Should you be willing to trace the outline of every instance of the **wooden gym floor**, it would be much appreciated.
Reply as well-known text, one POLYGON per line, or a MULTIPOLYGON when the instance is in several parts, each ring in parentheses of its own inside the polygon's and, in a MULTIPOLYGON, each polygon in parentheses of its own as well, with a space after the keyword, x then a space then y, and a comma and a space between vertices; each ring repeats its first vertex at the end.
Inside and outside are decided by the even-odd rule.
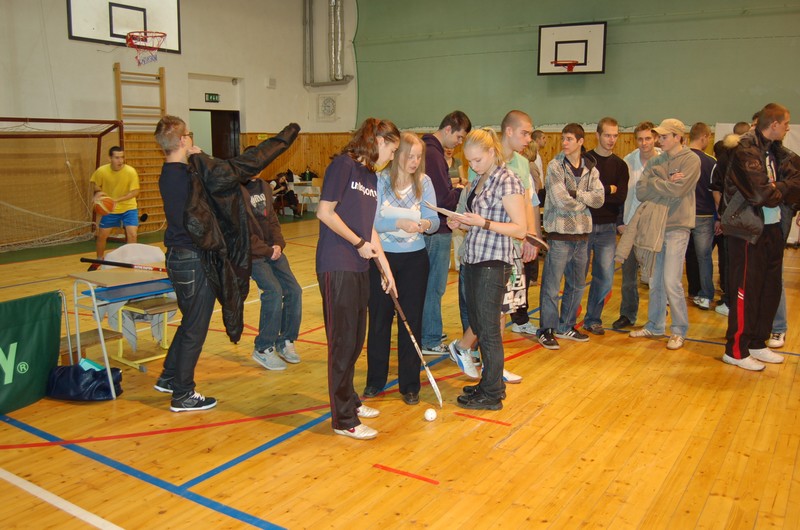
MULTIPOLYGON (((800 528, 800 435, 798 367, 800 344, 796 322, 790 321, 785 363, 755 374, 721 363, 725 318, 690 306, 690 338, 682 350, 666 351, 666 340, 631 339, 613 330, 584 344, 562 341, 560 351, 544 350, 532 339, 505 331, 506 368, 525 377, 521 384, 508 386, 504 410, 497 412, 469 412, 457 407, 454 400, 468 381, 447 358, 428 357, 446 402, 436 422, 423 421, 423 411, 436 401, 431 390, 424 385, 419 406, 404 406, 393 381, 385 394, 366 402, 380 409, 382 416, 367 423, 381 432, 375 441, 360 442, 332 434, 327 400, 325 335, 314 269, 317 221, 286 224, 287 254, 304 292, 304 315, 298 349, 304 361, 281 372, 267 372, 251 360, 252 341, 258 324, 259 303, 254 287, 246 305, 244 338, 237 346, 227 340, 217 311, 197 371, 198 390, 221 401, 212 411, 181 414, 168 412, 169 398, 152 390, 161 363, 151 363, 146 373, 123 367, 124 394, 115 402, 81 404, 44 400, 3 417, 0 426, 0 527, 5 528, 261 528, 600 528, 800 528)), ((0 300, 60 289, 72 293, 66 272, 84 270, 81 254, 0 266, 0 300)), ((787 249, 785 278, 790 316, 798 310, 799 252, 787 249)), ((445 330, 452 338, 459 332, 455 271, 451 271, 444 306, 445 330)), ((618 316, 620 272, 603 317, 606 328, 618 316)), ((158 346, 142 331, 139 355, 156 354, 158 346)), ((356 390, 364 389, 365 356, 357 363, 356 390)), ((534 323, 538 323, 538 286, 530 294, 534 323)), ((647 291, 643 286, 639 325, 646 314, 647 291)), ((88 355, 97 360, 100 351, 94 346, 88 355)))

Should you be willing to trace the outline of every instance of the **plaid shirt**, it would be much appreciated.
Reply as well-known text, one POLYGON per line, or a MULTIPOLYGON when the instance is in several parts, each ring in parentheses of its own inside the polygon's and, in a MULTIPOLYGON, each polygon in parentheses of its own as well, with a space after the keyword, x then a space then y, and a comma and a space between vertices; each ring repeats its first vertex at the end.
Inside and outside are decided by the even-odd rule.
MULTIPOLYGON (((510 218, 507 213, 502 202, 503 197, 515 194, 524 195, 524 190, 520 179, 503 165, 498 167, 487 179, 482 190, 474 198, 471 211, 493 222, 510 222, 510 218)), ((497 260, 513 265, 513 241, 511 237, 499 234, 491 230, 473 226, 469 228, 464 243, 465 250, 464 257, 464 263, 475 264, 487 261, 497 260)), ((474 179, 467 193, 471 194, 476 187, 480 179, 474 179)))

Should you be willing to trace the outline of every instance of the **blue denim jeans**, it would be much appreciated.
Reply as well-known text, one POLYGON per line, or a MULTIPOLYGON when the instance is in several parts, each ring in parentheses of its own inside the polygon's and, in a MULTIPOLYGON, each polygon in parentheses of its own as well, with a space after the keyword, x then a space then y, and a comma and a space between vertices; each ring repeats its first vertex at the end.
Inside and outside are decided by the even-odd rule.
POLYGON ((622 281, 621 292, 620 315, 628 318, 630 322, 635 323, 638 315, 639 299, 638 282, 639 284, 639 270, 638 263, 633 248, 622 266, 622 281))
POLYGON ((215 303, 215 296, 207 280, 200 258, 199 252, 182 248, 169 248, 166 255, 166 269, 176 294, 178 306, 182 315, 181 321, 165 358, 161 378, 172 379, 173 399, 181 398, 193 392, 195 388, 194 373, 207 334, 215 303))
POLYGON ((714 228, 715 222, 713 216, 697 216, 695 219, 695 227, 691 232, 694 248, 699 269, 700 289, 698 296, 714 301, 713 267, 712 253, 714 238, 714 228))
POLYGON ((688 330, 688 312, 682 282, 684 261, 690 233, 688 229, 677 229, 666 232, 662 251, 656 255, 655 264, 650 284, 648 310, 648 321, 644 327, 657 335, 664 335, 666 326, 666 305, 669 300, 671 319, 671 334, 685 337, 688 330))
POLYGON ((786 310, 786 299, 785 286, 782 276, 781 285, 781 295, 779 305, 772 324, 771 333, 786 333, 788 329, 788 326, 786 310))
POLYGON ((279 259, 274 261, 269 258, 254 257, 252 263, 252 277, 261 291, 261 306, 259 326, 259 333, 255 340, 256 349, 261 350, 281 344, 286 340, 295 341, 298 337, 302 316, 302 289, 292 273, 287 257, 282 254, 279 259))
POLYGON ((483 368, 479 387, 486 396, 499 399, 506 387, 503 379, 504 357, 501 323, 501 308, 507 282, 510 275, 511 266, 486 266, 466 264, 460 265, 464 273, 466 302, 472 328, 478 338, 483 368))
POLYGON ((590 254, 592 256, 591 263, 592 278, 589 290, 584 326, 598 324, 602 325, 602 313, 606 297, 611 291, 615 266, 614 257, 616 246, 616 226, 613 222, 604 224, 593 225, 593 230, 589 237, 587 249, 587 275, 590 254))
POLYGON ((540 329, 554 328, 557 333, 562 333, 574 327, 577 319, 577 312, 585 287, 585 275, 587 259, 587 240, 571 241, 549 239, 550 249, 546 255, 541 279, 540 298, 540 329), (564 278, 564 288, 561 303, 560 314, 558 308, 558 295, 562 278, 564 278))
POLYGON ((441 308, 441 301, 446 289, 450 259, 452 233, 437 233, 424 238, 430 266, 424 305, 421 345, 424 348, 438 346, 441 342, 443 330, 441 308))

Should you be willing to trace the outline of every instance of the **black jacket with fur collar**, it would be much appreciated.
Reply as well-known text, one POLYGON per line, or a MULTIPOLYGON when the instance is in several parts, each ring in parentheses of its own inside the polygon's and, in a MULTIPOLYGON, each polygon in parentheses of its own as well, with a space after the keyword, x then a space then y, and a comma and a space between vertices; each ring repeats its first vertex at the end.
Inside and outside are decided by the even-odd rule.
POLYGON ((249 291, 251 264, 250 243, 247 211, 241 185, 260 172, 291 145, 300 131, 299 125, 291 123, 275 136, 264 141, 255 148, 229 160, 215 159, 203 153, 189 156, 189 168, 191 179, 191 190, 184 218, 185 226, 195 245, 201 250, 201 260, 210 285, 222 307, 223 322, 230 340, 235 343, 240 339, 243 329, 243 305, 249 291))
POLYGON ((765 226, 761 207, 776 207, 782 204, 793 206, 800 205, 800 158, 792 151, 784 147, 780 141, 772 141, 764 137, 762 133, 756 129, 738 137, 732 135, 726 138, 726 146, 730 151, 729 165, 725 177, 723 187, 725 209, 721 216, 723 231, 726 235, 742 238, 753 244, 758 240, 765 226), (770 182, 766 168, 768 151, 773 157, 777 165, 776 182, 770 182))

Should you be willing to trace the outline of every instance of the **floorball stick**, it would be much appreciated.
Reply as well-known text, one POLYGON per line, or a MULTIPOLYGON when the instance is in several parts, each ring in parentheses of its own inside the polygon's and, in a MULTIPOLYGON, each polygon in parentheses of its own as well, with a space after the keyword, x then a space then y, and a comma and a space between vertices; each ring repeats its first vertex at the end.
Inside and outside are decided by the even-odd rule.
POLYGON ((96 259, 84 258, 80 258, 80 262, 90 263, 113 266, 124 268, 128 268, 146 271, 161 272, 167 272, 167 268, 154 267, 145 265, 133 264, 111 261, 102 260, 96 259))
MULTIPOLYGON (((437 384, 425 360, 421 350, 409 325, 397 298, 393 291, 390 291, 389 294, 394 304, 396 310, 400 319, 403 323, 420 359, 429 382, 438 400, 440 410, 443 406, 443 403, 441 394, 437 384)), ((385 274, 377 256, 373 259, 382 277, 385 279, 385 274)))

